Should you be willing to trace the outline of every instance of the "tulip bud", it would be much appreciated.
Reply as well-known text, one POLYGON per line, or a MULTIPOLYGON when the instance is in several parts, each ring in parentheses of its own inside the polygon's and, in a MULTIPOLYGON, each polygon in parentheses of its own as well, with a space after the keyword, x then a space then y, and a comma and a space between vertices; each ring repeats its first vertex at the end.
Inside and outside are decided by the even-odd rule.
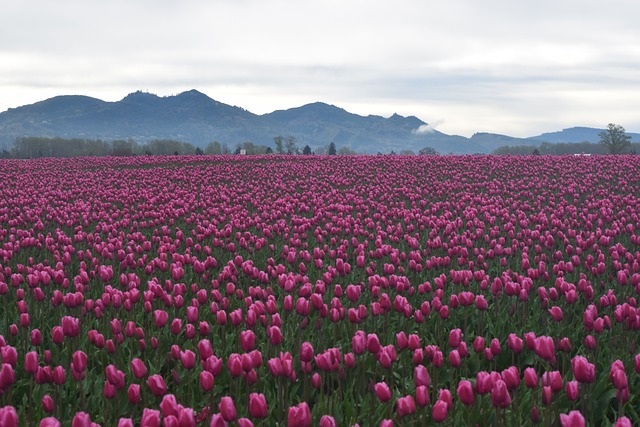
POLYGON ((252 418, 266 418, 268 410, 266 400, 264 394, 258 393, 251 393, 249 400, 249 413, 252 418))
POLYGON ((382 402, 386 402, 390 400, 391 398, 391 392, 388 386, 385 382, 380 382, 375 384, 374 388, 376 393, 377 398, 382 402))
POLYGON ((560 422, 562 427, 585 427, 585 420, 580 411, 575 410, 568 413, 570 414, 560 414, 560 422))
POLYGON ((153 395, 157 397, 160 397, 166 394, 167 388, 163 378, 159 374, 155 374, 150 376, 147 381, 149 387, 153 395))
POLYGON ((139 403, 141 399, 140 390, 140 385, 136 384, 131 384, 128 389, 128 398, 129 402, 133 405, 135 405, 139 403))
POLYGON ((408 395, 397 399, 396 407, 398 416, 401 417, 415 413, 416 407, 414 399, 411 395, 408 395))
POLYGON ((53 399, 52 399, 50 395, 46 394, 42 399, 41 401, 43 409, 45 412, 50 414, 54 412, 55 408, 55 404, 53 399))
POLYGON ((34 374, 37 372, 38 368, 38 356, 37 352, 33 351, 29 352, 25 355, 25 359, 24 368, 27 373, 34 374))
POLYGON ((199 376, 199 380, 200 388, 204 391, 206 392, 212 390, 214 386, 214 377, 212 373, 207 371, 201 371, 199 376))
POLYGON ((445 421, 447 414, 448 410, 448 406, 446 402, 439 400, 438 399, 432 408, 432 418, 435 422, 439 423, 445 421))
POLYGON ((475 399, 474 396, 473 387, 470 381, 466 380, 463 380, 459 382, 457 389, 457 394, 463 404, 468 406, 473 404, 475 399))
POLYGON ((225 421, 230 422, 235 420, 237 416, 236 410, 232 397, 225 396, 221 398, 219 405, 219 410, 222 416, 225 421))
POLYGON ((288 414, 288 426, 295 427, 310 427, 312 420, 310 409, 306 402, 303 402, 298 405, 289 407, 288 414))

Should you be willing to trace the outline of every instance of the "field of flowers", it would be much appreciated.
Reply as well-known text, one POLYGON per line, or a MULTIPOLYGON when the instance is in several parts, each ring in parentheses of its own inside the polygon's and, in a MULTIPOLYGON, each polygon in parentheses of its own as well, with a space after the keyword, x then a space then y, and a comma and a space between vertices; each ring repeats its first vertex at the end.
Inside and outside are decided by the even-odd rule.
POLYGON ((495 425, 627 426, 640 423, 640 308, 640 156, 559 157, 305 157, 183 156, 177 157, 50 159, 0 162, 0 359, 0 426, 291 426, 348 426, 495 425))

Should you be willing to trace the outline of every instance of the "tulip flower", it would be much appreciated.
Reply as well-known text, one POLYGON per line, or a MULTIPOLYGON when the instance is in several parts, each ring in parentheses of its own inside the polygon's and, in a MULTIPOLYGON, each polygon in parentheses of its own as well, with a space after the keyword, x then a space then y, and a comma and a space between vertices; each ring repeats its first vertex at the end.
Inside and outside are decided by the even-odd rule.
POLYGON ((311 362, 313 359, 314 354, 314 350, 310 343, 308 342, 303 342, 301 346, 300 354, 300 358, 302 362, 311 362))
MULTIPOLYGON (((46 417, 41 420, 39 424, 39 427, 60 427, 61 423, 54 417, 46 417)), ((1 424, 0 422, 0 425, 5 425, 9 426, 11 424, 1 424)), ((17 422, 15 425, 17 426, 17 422)))
POLYGON ((632 427, 632 423, 630 419, 624 416, 617 419, 614 425, 614 427, 632 427))
POLYGON ((230 422, 235 420, 237 416, 236 410, 232 397, 225 396, 221 398, 219 405, 219 409, 220 413, 225 421, 230 422))
POLYGON ((438 399, 434 405, 433 404, 432 411, 432 418, 435 422, 439 423, 445 421, 447 417, 448 407, 447 403, 438 399))
POLYGON ((130 363, 131 371, 136 378, 140 379, 144 378, 147 374, 147 369, 144 363, 141 359, 137 358, 133 358, 130 363))
POLYGON ((184 368, 189 370, 195 368, 196 356, 194 352, 190 350, 180 351, 180 357, 181 363, 184 368))
POLYGON ((457 348, 458 348, 461 342, 462 337, 462 333, 461 329, 457 328, 452 330, 451 330, 449 334, 449 340, 448 342, 450 347, 457 348))
POLYGON ((90 415, 84 412, 77 412, 74 416, 72 420, 71 425, 73 427, 91 427, 91 420, 90 415))
POLYGON ((53 399, 52 399, 50 395, 46 394, 47 395, 44 395, 41 401, 42 406, 45 412, 50 414, 54 412, 55 408, 55 404, 53 399))
POLYGON ((255 345, 256 337, 253 331, 249 330, 245 330, 240 333, 240 339, 241 347, 244 352, 249 352, 253 349, 255 345))
POLYGON ((583 383, 590 383, 594 382, 596 378, 595 371, 595 365, 589 362, 585 357, 581 356, 575 356, 571 361, 572 371, 574 376, 578 382, 583 383))
POLYGON ((416 387, 421 385, 429 387, 431 380, 427 368, 423 365, 419 365, 414 368, 414 380, 416 387))
POLYGON ((391 392, 388 386, 385 382, 380 382, 375 384, 374 388, 376 393, 377 398, 382 402, 386 402, 390 400, 391 398, 391 392))
POLYGON ((199 375, 199 384, 201 389, 206 392, 212 390, 214 386, 214 381, 215 383, 214 377, 212 373, 208 371, 201 371, 199 375))
POLYGON ((568 399, 572 401, 576 401, 578 398, 579 389, 578 386, 578 381, 570 381, 566 383, 565 389, 568 399))
POLYGON ((628 387, 628 382, 624 366, 620 360, 617 360, 612 363, 610 371, 609 377, 611 381, 614 385, 616 389, 620 390, 624 389, 628 387))
POLYGON ((159 397, 163 396, 167 392, 167 388, 163 378, 159 374, 155 374, 148 377, 147 383, 151 391, 154 396, 159 397))
POLYGON ((267 416, 267 412, 268 410, 266 400, 264 394, 258 393, 251 393, 249 399, 249 413, 252 418, 263 418, 267 416))
POLYGON ((415 413, 416 408, 415 399, 410 395, 408 395, 397 399, 396 408, 397 406, 397 416, 401 417, 415 413))
POLYGON ((135 405, 139 403, 141 399, 140 390, 140 385, 136 384, 130 384, 128 388, 128 399, 131 404, 135 405))
POLYGON ((160 417, 160 411, 147 408, 144 407, 141 420, 140 427, 160 427, 161 420, 160 417))
POLYGON ((168 314, 166 311, 162 310, 155 310, 153 313, 153 317, 155 325, 158 328, 162 328, 167 324, 168 320, 168 314))
POLYGON ((24 368, 27 373, 34 374, 37 372, 38 368, 38 356, 37 352, 33 351, 29 352, 25 355, 25 359, 24 368))
POLYGON ((503 380, 499 379, 493 385, 491 392, 491 399, 492 403, 495 407, 504 408, 508 406, 511 402, 511 398, 508 391, 506 383, 503 380))
POLYGON ((422 407, 427 406, 430 402, 428 387, 424 386, 417 386, 416 389, 416 396, 415 400, 417 405, 422 407))
POLYGON ((287 424, 288 427, 310 427, 312 419, 310 410, 308 404, 305 402, 303 402, 298 405, 289 407, 288 413, 287 424))
POLYGON ((323 415, 320 420, 319 425, 319 427, 337 427, 337 424, 334 418, 328 415, 323 415))
POLYGON ((585 427, 585 422, 584 418, 579 411, 574 410, 569 412, 568 414, 560 414, 560 422, 563 427, 585 427))
POLYGON ((472 405, 475 399, 472 385, 470 381, 466 380, 463 380, 458 383, 457 394, 461 401, 465 405, 472 405))

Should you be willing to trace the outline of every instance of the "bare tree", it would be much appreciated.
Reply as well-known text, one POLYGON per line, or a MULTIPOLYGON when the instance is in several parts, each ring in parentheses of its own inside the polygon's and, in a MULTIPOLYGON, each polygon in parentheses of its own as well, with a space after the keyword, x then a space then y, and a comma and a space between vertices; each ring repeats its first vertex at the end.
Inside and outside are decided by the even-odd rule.
POLYGON ((620 153, 630 146, 630 141, 631 137, 625 133, 625 129, 620 125, 610 123, 607 130, 599 133, 600 143, 604 145, 608 148, 610 154, 618 154, 620 153))
POLYGON ((274 141, 275 149, 276 154, 282 154, 285 152, 283 147, 284 141, 284 137, 280 135, 273 137, 274 141))
POLYGON ((296 138, 294 136, 288 135, 290 136, 287 136, 284 142, 285 150, 287 154, 296 154, 297 150, 297 146, 296 142, 297 142, 296 138))

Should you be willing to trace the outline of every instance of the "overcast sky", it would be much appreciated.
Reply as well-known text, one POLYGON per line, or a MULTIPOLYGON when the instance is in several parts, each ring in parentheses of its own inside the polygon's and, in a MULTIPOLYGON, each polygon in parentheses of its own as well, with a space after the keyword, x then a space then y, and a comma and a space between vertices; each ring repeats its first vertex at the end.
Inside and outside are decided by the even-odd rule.
POLYGON ((0 111, 63 94, 81 94, 115 102, 137 89, 165 96, 194 88, 221 102, 242 107, 259 114, 322 100, 361 115, 414 115, 447 133, 469 136, 476 132, 493 132, 522 137, 574 126, 605 127, 608 122, 620 123, 629 131, 640 132, 640 0, 381 0, 110 0, 26 0, 4 2, 0 14, 0 111))

